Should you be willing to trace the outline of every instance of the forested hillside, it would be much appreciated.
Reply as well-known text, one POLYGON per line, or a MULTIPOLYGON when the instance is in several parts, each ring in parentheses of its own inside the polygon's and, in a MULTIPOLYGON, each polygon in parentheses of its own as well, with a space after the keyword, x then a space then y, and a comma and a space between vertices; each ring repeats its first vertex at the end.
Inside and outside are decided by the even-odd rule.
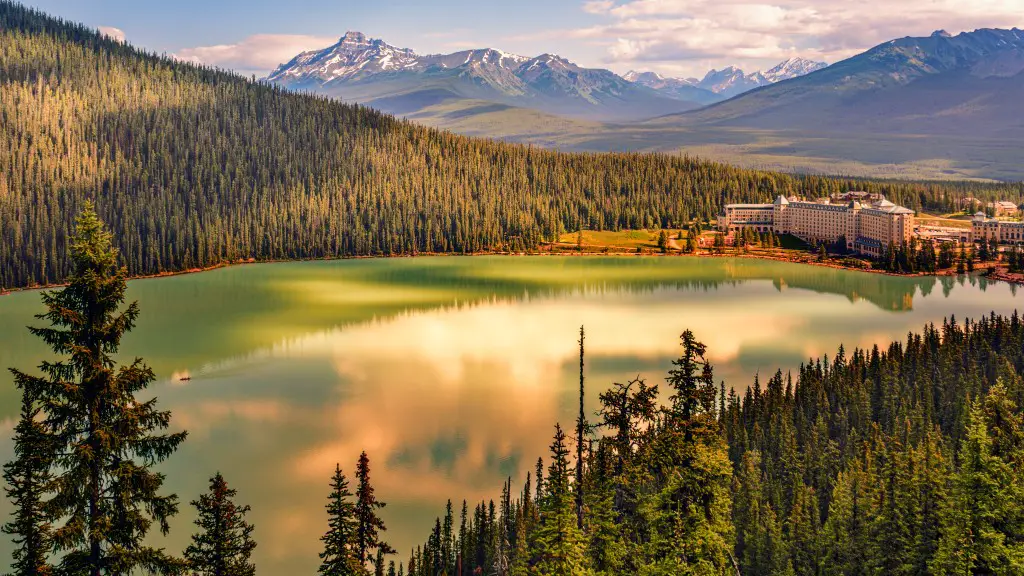
POLYGON ((0 1, 0 289, 61 281, 67 274, 67 242, 73 219, 87 199, 94 199, 133 275, 179 270, 248 258, 260 260, 426 252, 472 252, 499 248, 528 249, 566 229, 654 228, 715 215, 723 202, 765 200, 779 193, 816 195, 854 187, 880 191, 909 206, 949 203, 954 196, 1020 198, 1021 189, 982 185, 934 185, 848 181, 743 170, 688 158, 637 154, 568 154, 464 137, 422 128, 367 109, 309 95, 293 94, 234 75, 149 54, 98 35, 96 31, 0 1))
POLYGON ((577 443, 557 427, 550 454, 522 484, 509 482, 496 500, 447 509, 425 542, 403 561, 410 576, 497 574, 508 575, 591 574, 794 576, 1024 574, 1024 427, 1020 407, 1024 401, 1024 325, 1017 315, 932 326, 884 349, 844 351, 808 362, 795 376, 777 373, 764 385, 756 380, 741 397, 715 385, 712 367, 704 361, 704 346, 684 332, 681 353, 659 396, 658 386, 641 380, 615 385, 601 395, 601 409, 577 443))

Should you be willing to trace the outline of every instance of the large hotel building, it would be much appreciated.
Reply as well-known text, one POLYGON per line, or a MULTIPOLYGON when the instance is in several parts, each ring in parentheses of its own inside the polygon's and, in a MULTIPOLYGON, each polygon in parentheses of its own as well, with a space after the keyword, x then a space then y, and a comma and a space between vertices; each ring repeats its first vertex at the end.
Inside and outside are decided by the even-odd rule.
POLYGON ((1008 221, 988 218, 984 212, 977 212, 972 220, 972 238, 974 242, 988 241, 994 238, 999 244, 1024 244, 1024 222, 1008 221))
POLYGON ((832 243, 844 238, 848 249, 872 256, 881 256, 889 245, 898 245, 909 242, 914 230, 914 211, 898 206, 880 197, 865 205, 855 199, 840 203, 833 203, 829 200, 814 202, 780 196, 771 204, 731 204, 726 206, 718 221, 720 230, 728 234, 750 228, 760 232, 773 232, 777 234, 790 234, 809 242, 822 241, 832 243))

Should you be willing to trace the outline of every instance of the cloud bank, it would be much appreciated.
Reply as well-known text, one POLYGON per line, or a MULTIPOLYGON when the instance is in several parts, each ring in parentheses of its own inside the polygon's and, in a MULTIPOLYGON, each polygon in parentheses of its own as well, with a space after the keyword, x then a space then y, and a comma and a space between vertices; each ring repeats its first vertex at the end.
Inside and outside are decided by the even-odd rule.
POLYGON ((122 43, 126 41, 126 37, 124 31, 118 28, 109 26, 99 26, 97 29, 100 34, 122 43))
POLYGON ((288 61, 301 52, 326 47, 336 42, 337 38, 320 36, 279 34, 256 34, 245 38, 237 43, 185 48, 175 52, 173 56, 179 59, 233 70, 243 73, 252 73, 261 75, 288 61))
MULTIPOLYGON (((927 35, 940 28, 955 33, 975 29, 1024 27, 1024 0, 829 0, 577 0, 583 25, 537 18, 536 29, 480 42, 465 42, 466 28, 427 33, 423 38, 433 42, 433 49, 454 50, 484 46, 503 48, 503 44, 528 45, 530 55, 559 50, 582 65, 606 67, 621 73, 630 69, 649 70, 680 76, 700 76, 709 69, 735 65, 749 72, 765 69, 794 56, 833 63, 896 37, 927 35)), ((333 45, 337 38, 294 34, 255 34, 234 43, 181 49, 174 54, 178 58, 248 73, 265 74, 301 52, 333 45)), ((404 45, 404 38, 387 38, 393 44, 404 45)))
POLYGON ((926 35, 937 29, 945 29, 953 33, 985 27, 1009 28, 1024 25, 1024 5, 1018 0, 863 0, 856 2, 837 0, 590 0, 582 3, 582 10, 599 18, 599 24, 569 31, 574 37, 600 44, 605 48, 605 63, 616 69, 634 67, 681 73, 696 73, 709 67, 737 64, 752 71, 793 56, 835 62, 891 39, 911 35, 926 35))

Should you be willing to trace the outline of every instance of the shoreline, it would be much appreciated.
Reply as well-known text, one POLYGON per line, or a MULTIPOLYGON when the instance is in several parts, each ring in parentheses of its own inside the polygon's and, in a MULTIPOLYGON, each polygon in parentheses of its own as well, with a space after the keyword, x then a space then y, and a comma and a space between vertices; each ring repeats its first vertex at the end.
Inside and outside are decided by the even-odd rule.
MULTIPOLYGON (((710 251, 691 254, 650 252, 636 253, 621 250, 592 251, 576 252, 575 245, 557 244, 546 244, 547 249, 535 252, 517 252, 489 251, 466 254, 454 253, 428 253, 381 255, 369 255, 310 258, 263 260, 247 259, 234 262, 224 262, 209 266, 127 277, 129 281, 153 279, 203 273, 225 268, 259 264, 270 264, 296 262, 324 262, 350 260, 434 257, 524 256, 575 257, 592 257, 609 256, 655 258, 664 257, 714 258, 736 258, 775 261, 897 277, 915 278, 920 277, 959 277, 954 269, 941 270, 933 273, 917 273, 909 274, 890 272, 882 269, 845 266, 836 262, 822 262, 807 252, 807 258, 789 257, 785 254, 728 252, 716 254, 710 251), (552 246, 561 246, 561 250, 553 250, 552 246)), ((976 269, 975 274, 991 280, 1024 286, 1024 274, 1010 274, 1004 266, 997 266, 993 275, 976 269)), ((0 297, 25 292, 47 290, 67 286, 62 283, 50 284, 0 290, 0 297)), ((793 250, 801 254, 805 252, 793 250)))

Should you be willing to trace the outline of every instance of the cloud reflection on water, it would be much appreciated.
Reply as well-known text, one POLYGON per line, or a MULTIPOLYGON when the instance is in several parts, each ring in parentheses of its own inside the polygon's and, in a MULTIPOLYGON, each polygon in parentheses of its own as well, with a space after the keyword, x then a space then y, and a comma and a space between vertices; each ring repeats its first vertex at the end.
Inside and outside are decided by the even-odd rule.
MULTIPOLYGON (((143 310, 142 324, 125 344, 125 351, 145 357, 163 376, 189 374, 191 381, 166 380, 154 388, 164 406, 174 412, 173 426, 190 430, 189 442, 165 465, 169 486, 187 502, 205 488, 206 479, 219 469, 253 508, 261 574, 313 573, 326 520, 323 510, 328 479, 336 461, 351 475, 360 450, 370 452, 378 495, 390 504, 383 513, 401 559, 427 532, 448 498, 491 499, 509 474, 517 486, 546 449, 555 420, 570 425, 575 415, 578 326, 587 325, 588 408, 593 411, 600 389, 640 373, 658 384, 678 349, 678 334, 689 327, 707 344, 718 378, 742 391, 758 371, 765 379, 778 368, 793 369, 809 357, 833 353, 841 341, 848 347, 885 344, 946 315, 977 316, 993 308, 1009 313, 1017 300, 1006 285, 977 286, 930 278, 896 278, 754 261, 676 259, 464 259, 446 258, 255 266, 131 284, 143 310)), ((192 509, 184 504, 169 538, 156 540, 175 552, 188 544, 192 509)), ((37 362, 38 344, 16 335, 10 364, 21 367, 37 362)), ((0 325, 25 325, 24 314, 0 303, 0 325)), ((10 456, 9 439, 0 448, 0 455, 10 456)))

